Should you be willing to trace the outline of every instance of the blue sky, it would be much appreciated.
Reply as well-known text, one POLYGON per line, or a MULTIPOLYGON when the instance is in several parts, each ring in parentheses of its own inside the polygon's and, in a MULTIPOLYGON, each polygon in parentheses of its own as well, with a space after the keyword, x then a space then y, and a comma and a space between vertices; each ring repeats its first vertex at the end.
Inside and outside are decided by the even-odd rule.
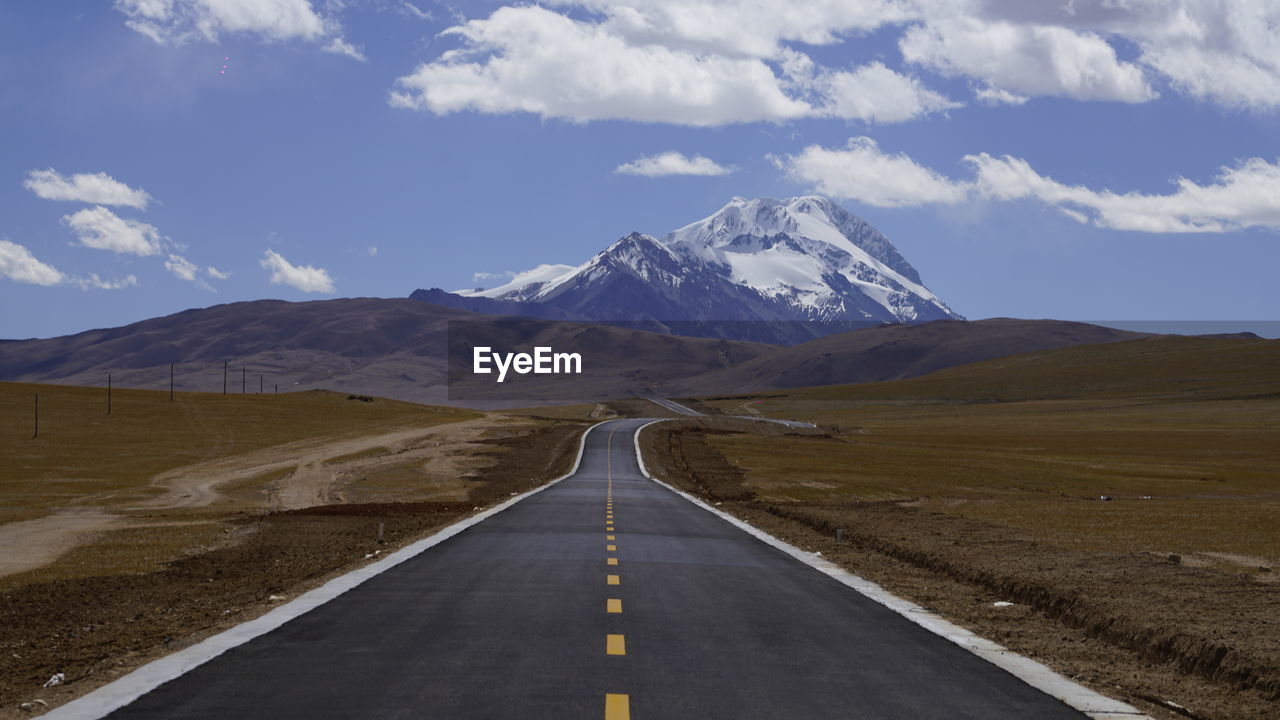
POLYGON ((731 198, 827 193, 886 233, 942 299, 963 315, 1128 320, 1277 320, 1280 289, 1280 9, 1262 0, 1021 3, 1010 0, 817 0, 807 4, 697 0, 559 0, 538 6, 391 0, 122 0, 112 2, 20 0, 0 7, 0 338, 47 337, 226 302, 259 298, 404 297, 416 287, 494 285, 507 273, 546 263, 578 264, 631 230, 659 235, 712 213, 731 198))

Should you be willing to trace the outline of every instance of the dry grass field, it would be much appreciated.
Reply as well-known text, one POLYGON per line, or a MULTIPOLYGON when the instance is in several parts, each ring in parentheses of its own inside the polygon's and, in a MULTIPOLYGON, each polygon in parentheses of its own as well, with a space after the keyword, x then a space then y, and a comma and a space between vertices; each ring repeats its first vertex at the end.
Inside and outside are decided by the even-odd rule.
POLYGON ((290 597, 464 516, 556 477, 569 468, 586 420, 492 414, 317 391, 275 395, 177 394, 172 403, 166 391, 114 390, 111 416, 106 415, 106 389, 0 383, 0 652, 0 718, 25 716, 17 705, 38 698, 55 706, 147 661, 266 611, 277 596, 290 597), (32 408, 35 392, 40 393, 40 434, 32 438, 32 408), (55 672, 66 673, 67 684, 43 691, 40 686, 55 672))
POLYGON ((953 368, 911 380, 698 399, 704 407, 730 414, 752 414, 817 422, 816 432, 789 432, 763 424, 717 420, 656 432, 649 445, 673 479, 752 520, 845 562, 850 568, 1113 693, 1175 718, 1170 699, 1198 718, 1268 718, 1280 695, 1280 342, 1235 338, 1162 337, 1033 353, 953 368), (1026 612, 991 610, 995 600, 1011 600, 1026 612), (831 535, 843 528, 849 541, 837 546, 831 535))
POLYGON ((323 437, 333 439, 365 436, 410 427, 420 428, 479 418, 481 413, 380 399, 369 403, 337 393, 319 391, 279 394, 239 394, 177 393, 172 403, 167 392, 114 388, 110 416, 107 412, 107 389, 72 386, 0 383, 0 523, 41 516, 58 507, 106 506, 141 501, 165 491, 147 481, 166 470, 297 441, 323 437), (34 396, 39 393, 39 437, 33 438, 34 396))

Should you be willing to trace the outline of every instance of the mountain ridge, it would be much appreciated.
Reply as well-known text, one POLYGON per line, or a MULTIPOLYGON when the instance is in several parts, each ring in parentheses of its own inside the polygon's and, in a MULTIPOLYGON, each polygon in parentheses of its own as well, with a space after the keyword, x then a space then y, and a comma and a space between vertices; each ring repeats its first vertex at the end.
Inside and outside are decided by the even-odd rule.
MULTIPOLYGON (((711 215, 672 231, 660 239, 637 231, 624 236, 579 266, 545 264, 513 275, 512 280, 495 288, 446 292, 437 288, 416 291, 413 295, 451 306, 494 311, 504 308, 537 317, 564 317, 595 321, 642 321, 658 323, 813 322, 806 332, 780 329, 772 341, 794 344, 845 328, 839 323, 923 322, 939 319, 963 319, 921 283, 919 273, 880 231, 827 198, 812 195, 783 199, 734 199, 711 215), (486 300, 517 305, 484 304, 486 300)), ((710 336, 735 338, 732 327, 699 326, 710 336)))

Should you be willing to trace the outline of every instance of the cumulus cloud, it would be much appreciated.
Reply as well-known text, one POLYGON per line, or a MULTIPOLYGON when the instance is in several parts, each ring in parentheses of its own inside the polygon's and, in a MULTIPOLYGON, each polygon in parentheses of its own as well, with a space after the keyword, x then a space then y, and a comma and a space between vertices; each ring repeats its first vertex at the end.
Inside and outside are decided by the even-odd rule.
MULTIPOLYGON (((1177 92, 1226 107, 1265 110, 1280 108, 1280 14, 1280 5, 1270 0, 1207 1, 1203 0, 1073 0, 1068 3, 1038 3, 1021 0, 971 0, 958 6, 963 13, 981 23, 1010 24, 1023 28, 1054 28, 1105 41, 1124 40, 1135 45, 1139 53, 1133 65, 1147 69, 1154 76, 1163 77, 1177 92)), ((957 4, 930 2, 922 6, 938 15, 955 12, 957 4)), ((1100 48, 1090 58, 1115 77, 1116 71, 1100 48)), ((1014 50, 994 45, 989 52, 1005 54, 1014 50)))
POLYGON ((779 157, 774 161, 793 178, 827 194, 886 208, 957 203, 978 198, 1000 201, 1033 200, 1055 207, 1072 219, 1108 229, 1155 233, 1226 232, 1248 228, 1280 229, 1280 163, 1254 158, 1220 169, 1211 183, 1202 184, 1186 178, 1176 178, 1174 191, 1162 194, 1101 190, 1059 182, 1034 170, 1026 160, 1010 156, 995 157, 985 153, 967 155, 962 159, 973 172, 972 179, 955 180, 922 165, 903 154, 884 154, 869 137, 852 138, 846 148, 829 149, 812 145, 796 155, 779 157))
POLYGON ((146 223, 121 218, 105 207, 94 206, 63 217, 62 221, 69 226, 82 246, 125 254, 148 256, 159 254, 161 250, 162 240, 156 227, 146 223))
POLYGON ((468 110, 497 114, 523 112, 578 121, 618 119, 703 126, 755 121, 779 121, 806 115, 810 107, 788 96, 771 68, 760 59, 707 54, 657 45, 631 45, 599 24, 578 21, 538 6, 502 7, 486 19, 472 20, 445 32, 463 39, 464 48, 448 51, 435 61, 420 65, 412 74, 400 78, 390 97, 392 106, 427 110, 439 114, 468 110))
POLYGON ((920 16, 915 3, 905 0, 807 0, 803 2, 744 0, 552 0, 551 5, 582 8, 604 15, 606 30, 635 44, 662 44, 694 50, 736 56, 775 58, 785 52, 784 42, 797 42, 809 45, 830 45, 838 42, 847 34, 873 30, 885 24, 901 22, 920 16))
POLYGON ((152 196, 140 189, 132 188, 102 172, 90 174, 80 173, 67 177, 51 168, 44 170, 31 170, 23 184, 40 198, 49 200, 72 201, 102 205, 124 206, 145 209, 152 196))
POLYGON ((1054 26, 1019 24, 1001 21, 991 22, 968 16, 935 18, 926 24, 910 27, 900 41, 900 50, 907 61, 949 75, 977 78, 992 87, 1019 94, 1060 96, 1081 100, 1104 100, 1140 103, 1156 97, 1141 68, 1133 64, 1119 60, 1113 47, 1100 35, 1054 26))
POLYGON ((41 262, 24 246, 0 238, 0 275, 16 282, 46 286, 58 285, 66 281, 66 276, 51 265, 41 262))
POLYGON ((815 81, 826 102, 815 111, 820 115, 882 123, 894 123, 961 106, 942 95, 927 88, 917 79, 897 72, 877 61, 850 72, 829 72, 815 81))
POLYGON ((270 280, 272 284, 288 285, 301 291, 331 294, 335 292, 335 286, 328 272, 324 269, 311 266, 296 266, 290 263, 281 254, 267 249, 260 265, 271 272, 270 280))
POLYGON ((775 163, 793 179, 811 186, 821 193, 835 197, 853 199, 878 207, 907 207, 933 203, 954 204, 965 199, 967 190, 944 176, 919 164, 904 154, 890 154, 882 152, 875 141, 868 137, 850 138, 845 148, 828 149, 817 145, 808 146, 796 155, 775 158, 775 163))
POLYGON ((210 277, 219 280, 227 280, 231 275, 231 273, 222 271, 212 266, 205 267, 205 273, 210 277))
POLYGON ((720 176, 733 172, 735 168, 723 166, 704 156, 698 155, 688 157, 676 151, 670 151, 650 156, 644 156, 632 162, 621 164, 615 169, 614 173, 654 177, 673 175, 720 176))
POLYGON ((361 62, 368 61, 361 48, 353 45, 340 37, 334 37, 330 43, 321 49, 325 52, 345 56, 361 62))
POLYGON ((883 123, 906 121, 957 105, 902 68, 876 61, 856 70, 816 66, 802 48, 849 43, 871 30, 894 33, 906 67, 971 81, 982 104, 1016 106, 1035 96, 1133 103, 1151 101, 1166 89, 1225 106, 1259 110, 1280 108, 1280 4, 1267 0, 1074 0, 1047 4, 1017 0, 827 0, 797 3, 774 0, 549 0, 543 5, 503 7, 486 17, 464 21, 444 33, 462 43, 399 79, 389 98, 392 105, 443 114, 465 111, 497 114, 523 112, 575 121, 624 120, 705 126, 826 116, 883 123))
POLYGON ((132 29, 161 44, 177 45, 196 40, 215 42, 223 35, 244 33, 257 35, 269 41, 302 40, 316 41, 330 33, 333 23, 322 18, 308 0, 115 0, 114 8, 129 18, 126 23, 132 29))

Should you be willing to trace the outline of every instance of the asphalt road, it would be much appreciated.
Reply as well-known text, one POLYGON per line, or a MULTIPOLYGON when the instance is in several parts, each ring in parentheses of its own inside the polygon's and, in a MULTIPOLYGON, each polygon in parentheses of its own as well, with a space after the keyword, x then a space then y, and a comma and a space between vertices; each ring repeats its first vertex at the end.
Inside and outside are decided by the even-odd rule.
MULTIPOLYGON (((799 421, 769 418, 749 415, 729 415, 728 417, 778 424, 795 428, 812 428, 817 427, 812 423, 799 421)), ((702 417, 704 414, 668 399, 657 397, 650 397, 651 401, 678 414, 693 417, 702 417)))
POLYGON ((642 477, 635 461, 632 434, 644 421, 619 419, 592 430, 577 474, 389 570, 344 595, 171 681, 111 714, 111 718, 484 718, 706 718, 980 719, 1079 720, 1084 715, 642 477))

